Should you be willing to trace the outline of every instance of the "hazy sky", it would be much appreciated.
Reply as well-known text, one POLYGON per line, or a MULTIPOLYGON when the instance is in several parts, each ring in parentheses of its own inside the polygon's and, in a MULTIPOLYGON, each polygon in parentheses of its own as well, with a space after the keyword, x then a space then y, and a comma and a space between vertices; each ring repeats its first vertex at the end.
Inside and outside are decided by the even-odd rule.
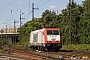
MULTIPOLYGON (((23 24, 28 21, 32 19, 32 12, 31 14, 32 8, 32 3, 34 3, 34 7, 39 9, 37 10, 36 8, 35 12, 34 17, 39 18, 37 17, 41 17, 42 13, 47 9, 52 11, 54 11, 52 10, 57 11, 57 9, 59 14, 64 7, 65 9, 69 0, 0 0, 0 28, 5 28, 5 25, 8 25, 8 28, 10 26, 11 27, 12 26, 13 28, 14 23, 14 19, 15 19, 17 23, 16 24, 17 27, 19 27, 20 14, 23 13, 25 14, 22 14, 22 18, 26 18, 24 19, 22 19, 22 24, 23 24)), ((74 1, 78 4, 82 4, 82 1, 84 0, 76 0, 74 1)))

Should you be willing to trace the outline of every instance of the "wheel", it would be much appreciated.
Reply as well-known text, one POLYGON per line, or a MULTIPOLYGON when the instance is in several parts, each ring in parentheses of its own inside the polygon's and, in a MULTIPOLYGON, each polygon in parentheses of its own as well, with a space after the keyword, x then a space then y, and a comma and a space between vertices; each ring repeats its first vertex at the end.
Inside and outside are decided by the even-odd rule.
POLYGON ((53 49, 57 52, 60 51, 60 48, 55 48, 53 49))

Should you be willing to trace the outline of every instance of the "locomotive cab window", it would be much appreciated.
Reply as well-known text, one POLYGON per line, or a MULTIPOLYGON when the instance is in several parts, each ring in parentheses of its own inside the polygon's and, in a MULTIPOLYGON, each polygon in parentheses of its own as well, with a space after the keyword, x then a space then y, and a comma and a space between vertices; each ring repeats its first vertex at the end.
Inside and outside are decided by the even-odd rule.
POLYGON ((57 30, 47 30, 47 35, 59 35, 59 31, 57 30))

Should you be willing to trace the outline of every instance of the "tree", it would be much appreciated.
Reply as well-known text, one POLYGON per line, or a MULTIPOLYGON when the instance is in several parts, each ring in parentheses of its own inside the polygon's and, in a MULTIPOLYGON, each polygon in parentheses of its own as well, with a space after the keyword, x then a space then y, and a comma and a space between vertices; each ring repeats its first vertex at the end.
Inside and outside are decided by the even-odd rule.
POLYGON ((30 21, 29 21, 26 23, 21 27, 22 29, 21 28, 22 32, 22 35, 20 37, 22 36, 22 44, 28 44, 29 40, 30 32, 35 30, 47 27, 56 27, 60 28, 60 32, 62 33, 63 43, 66 44, 70 44, 85 43, 90 43, 90 32, 89 34, 90 30, 90 0, 86 0, 82 2, 84 3, 81 5, 78 4, 78 6, 74 1, 74 0, 71 1, 73 2, 69 2, 66 8, 62 10, 62 13, 57 15, 54 11, 44 10, 46 11, 42 13, 42 17, 40 18, 35 18, 34 20, 30 21))
POLYGON ((42 13, 42 15, 41 19, 42 25, 41 23, 42 27, 58 27, 55 25, 57 24, 53 22, 57 22, 56 17, 56 13, 54 11, 52 12, 48 10, 46 10, 46 11, 42 13))
POLYGON ((80 20, 79 25, 80 31, 79 29, 80 37, 80 42, 83 43, 90 43, 90 32, 89 34, 90 30, 90 0, 85 0, 84 2, 83 0, 82 8, 83 6, 83 11, 81 16, 81 20, 80 20))
POLYGON ((32 21, 29 21, 24 24, 21 28, 21 30, 19 29, 19 33, 21 31, 21 33, 19 38, 21 45, 28 45, 29 44, 30 32, 41 28, 40 25, 40 18, 36 18, 32 21), (21 38, 21 39, 20 40, 20 38, 21 38))

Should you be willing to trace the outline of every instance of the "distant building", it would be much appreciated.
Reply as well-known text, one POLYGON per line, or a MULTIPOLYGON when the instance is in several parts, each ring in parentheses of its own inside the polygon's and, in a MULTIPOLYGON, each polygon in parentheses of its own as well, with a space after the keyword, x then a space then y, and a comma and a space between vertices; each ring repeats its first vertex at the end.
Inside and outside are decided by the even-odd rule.
POLYGON ((5 37, 6 39, 8 44, 14 44, 18 42, 19 40, 18 39, 19 35, 18 28, 0 28, 0 40, 4 41, 3 40, 5 37))
MULTIPOLYGON (((0 28, 0 31, 3 30, 4 32, 2 33, 18 33, 18 28, 0 28)), ((0 32, 0 33, 1 33, 2 32, 0 32)))

